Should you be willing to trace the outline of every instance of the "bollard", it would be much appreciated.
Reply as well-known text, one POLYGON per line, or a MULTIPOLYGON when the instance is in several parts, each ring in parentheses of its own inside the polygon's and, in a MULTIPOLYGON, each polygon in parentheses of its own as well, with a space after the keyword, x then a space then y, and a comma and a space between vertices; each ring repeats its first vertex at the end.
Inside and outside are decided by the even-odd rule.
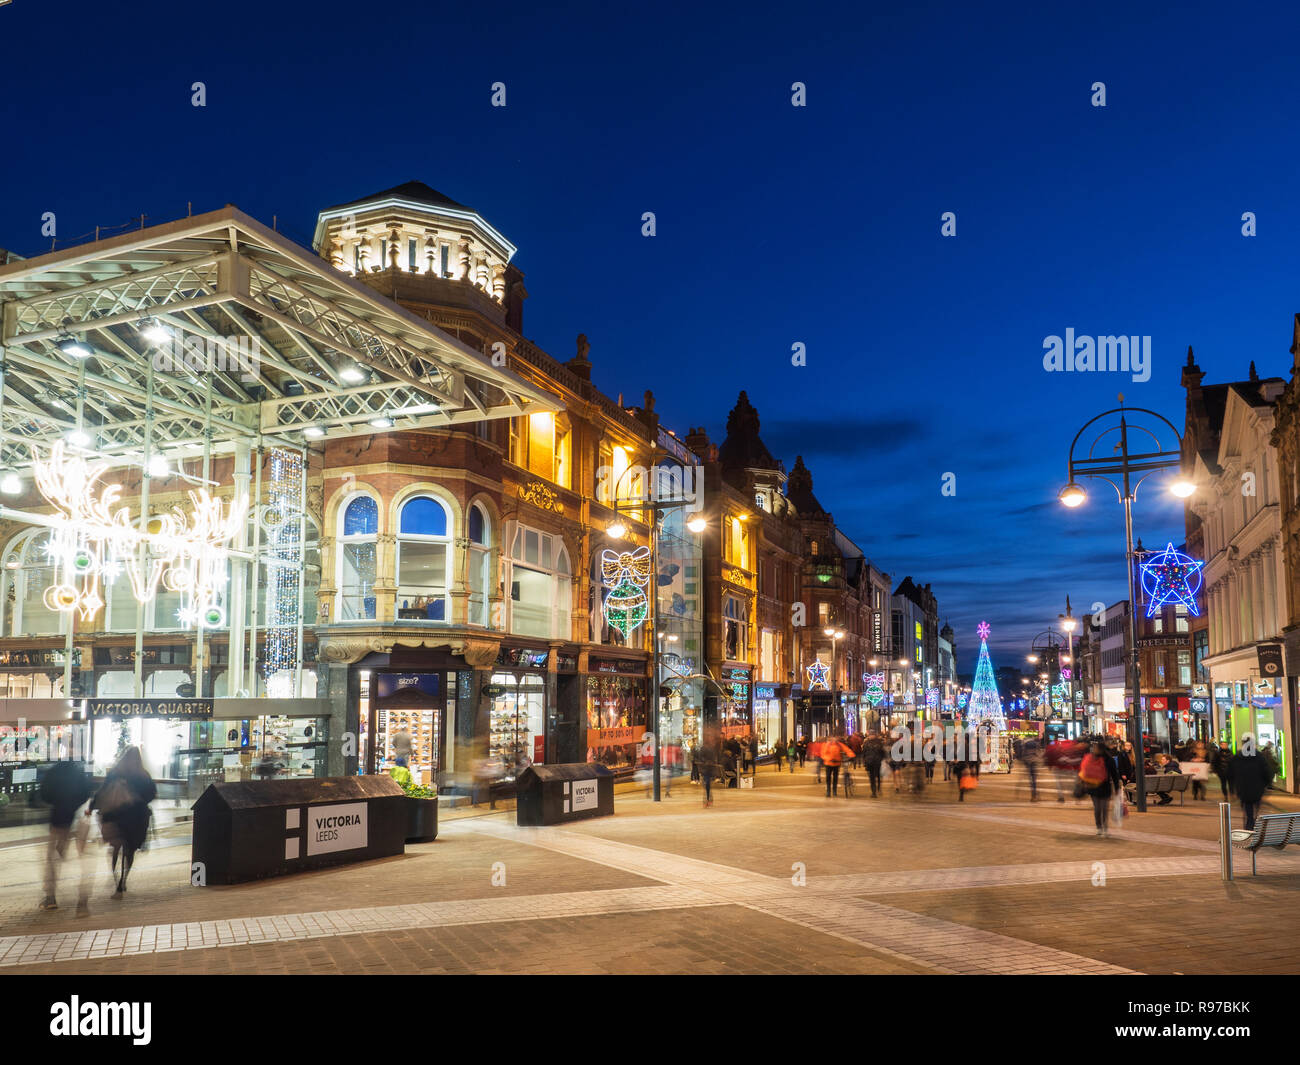
POLYGON ((1219 820, 1221 860, 1221 878, 1225 881, 1233 880, 1231 843, 1232 829, 1231 812, 1231 804, 1222 801, 1219 805, 1219 820))

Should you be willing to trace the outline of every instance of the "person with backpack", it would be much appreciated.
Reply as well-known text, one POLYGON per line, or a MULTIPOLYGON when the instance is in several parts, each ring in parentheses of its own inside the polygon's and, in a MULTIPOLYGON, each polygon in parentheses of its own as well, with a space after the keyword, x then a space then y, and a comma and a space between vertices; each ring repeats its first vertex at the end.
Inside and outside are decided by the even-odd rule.
POLYGON ((89 879, 85 874, 84 862, 90 825, 88 815, 78 818, 77 813, 94 791, 82 764, 77 761, 59 761, 42 777, 38 792, 40 799, 51 807, 49 840, 47 844, 43 899, 39 909, 57 910, 56 892, 58 877, 58 864, 66 858, 69 843, 75 841, 77 855, 82 865, 76 914, 80 917, 88 914, 89 879))
POLYGON ((111 848, 112 867, 117 877, 114 898, 121 898, 125 891, 127 877, 132 866, 136 852, 142 848, 146 840, 151 816, 150 804, 157 796, 156 786, 144 767, 138 747, 128 747, 106 776, 104 783, 91 801, 90 809, 99 811, 102 836, 111 848), (119 857, 122 868, 118 872, 119 857))
POLYGON ((787 753, 787 760, 791 774, 793 775, 795 771, 795 767, 798 756, 796 740, 792 739, 788 742, 787 753))

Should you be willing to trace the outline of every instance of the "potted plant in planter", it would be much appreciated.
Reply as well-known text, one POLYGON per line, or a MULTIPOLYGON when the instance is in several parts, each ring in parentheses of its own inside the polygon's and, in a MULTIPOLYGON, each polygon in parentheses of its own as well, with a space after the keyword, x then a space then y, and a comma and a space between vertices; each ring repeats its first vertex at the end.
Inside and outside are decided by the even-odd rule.
POLYGON ((438 803, 436 789, 416 784, 407 773, 404 778, 397 780, 405 792, 408 809, 408 824, 406 842, 411 843, 435 841, 438 833, 438 803))

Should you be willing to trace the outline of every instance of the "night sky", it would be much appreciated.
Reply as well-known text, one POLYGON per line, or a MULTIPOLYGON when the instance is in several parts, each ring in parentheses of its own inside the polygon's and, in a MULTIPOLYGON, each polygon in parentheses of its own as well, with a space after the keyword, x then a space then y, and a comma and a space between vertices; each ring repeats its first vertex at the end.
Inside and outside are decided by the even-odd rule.
MULTIPOLYGON (((1029 641, 1061 613, 1068 592, 1077 612, 1124 597, 1122 508, 1105 484, 1075 513, 1057 504, 1069 442, 1083 422, 1125 397, 1183 424, 1179 373, 1190 343, 1209 383, 1289 372, 1300 199, 1296 196, 1297 22, 1271 5, 1178 5, 1161 11, 1098 3, 983 9, 933 4, 701 6, 282 2, 199 4, 16 0, 0 9, 5 143, 0 245, 27 256, 42 251, 41 213, 54 210, 61 239, 146 214, 156 224, 231 203, 307 245, 317 210, 416 178, 477 209, 521 249, 514 261, 526 274, 525 334, 562 360, 586 332, 598 386, 632 405, 653 389, 662 419, 680 432, 703 423, 717 442, 741 388, 761 412, 764 441, 788 466, 802 453, 819 499, 880 568, 931 583, 958 638, 962 671, 973 671, 976 622, 991 621, 994 664, 1021 664, 1029 641), (1043 340, 1066 332, 1152 336, 1152 376, 1043 372, 1043 340), (807 83, 807 108, 791 107, 792 82, 807 83), (957 237, 939 235, 944 211, 957 213, 957 237), (192 82, 206 83, 207 107, 190 106, 192 82), (656 212, 658 235, 641 237, 642 212, 656 212), (495 81, 507 84, 507 107, 489 106, 495 81), (1258 236, 1241 235, 1244 211, 1256 212, 1258 236), (807 367, 791 366, 793 343, 807 345, 807 367), (1093 82, 1106 83, 1106 107, 1091 106, 1093 82), (956 496, 940 494, 946 472, 956 473, 956 496)), ((1149 548, 1182 539, 1181 510, 1152 479, 1137 502, 1136 529, 1149 548)))

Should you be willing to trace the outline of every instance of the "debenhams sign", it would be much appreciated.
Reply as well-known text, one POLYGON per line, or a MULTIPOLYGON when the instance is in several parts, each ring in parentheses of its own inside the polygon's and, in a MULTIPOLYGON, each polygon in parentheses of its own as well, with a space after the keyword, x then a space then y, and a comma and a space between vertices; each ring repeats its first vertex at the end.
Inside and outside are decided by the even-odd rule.
POLYGON ((213 699, 155 698, 123 699, 91 698, 85 701, 88 716, 94 718, 158 718, 192 720, 207 720, 213 717, 213 699))

